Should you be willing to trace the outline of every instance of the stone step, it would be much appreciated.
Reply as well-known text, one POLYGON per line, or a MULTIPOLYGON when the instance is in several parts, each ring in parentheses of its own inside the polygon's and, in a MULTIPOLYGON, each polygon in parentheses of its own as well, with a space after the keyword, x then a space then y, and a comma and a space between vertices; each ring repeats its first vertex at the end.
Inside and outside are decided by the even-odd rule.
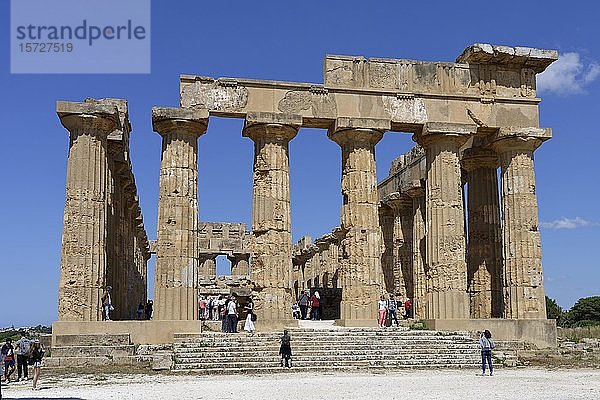
POLYGON ((132 356, 135 352, 135 345, 115 345, 113 346, 68 346, 52 347, 51 352, 53 357, 104 357, 111 356, 115 357, 124 356, 132 356))
POLYGON ((43 363, 44 368, 66 368, 87 367, 91 367, 115 365, 149 365, 149 360, 136 356, 129 356, 120 356, 108 357, 104 356, 96 357, 55 357, 55 356, 44 358, 43 363))
MULTIPOLYGON (((294 337, 298 336, 302 337, 306 336, 315 337, 348 336, 380 336, 437 337, 441 338, 448 337, 457 337, 470 338, 467 332, 418 331, 397 329, 388 329, 375 328, 368 330, 351 329, 326 331, 324 330, 288 330, 290 335, 294 337)), ((175 341, 180 341, 183 339, 192 339, 216 337, 221 337, 225 336, 232 337, 247 335, 247 333, 242 331, 237 334, 233 334, 218 332, 190 333, 175 333, 174 336, 175 341)), ((279 337, 283 334, 280 332, 255 332, 253 338, 272 337, 279 337)))
POLYGON ((103 346, 126 345, 131 344, 129 334, 66 334, 64 335, 56 335, 53 345, 58 347, 67 346, 103 346))
MULTIPOLYGON (((329 361, 317 361, 313 360, 305 361, 300 361, 292 360, 294 367, 298 368, 317 367, 325 367, 334 366, 339 367, 362 368, 381 367, 379 368, 394 367, 411 367, 448 366, 480 366, 480 362, 469 359, 444 358, 435 358, 437 359, 411 360, 347 360, 331 362, 329 361)), ((275 368, 280 365, 280 360, 274 360, 270 361, 252 362, 220 363, 176 363, 175 368, 179 370, 194 369, 210 369, 229 368, 233 369, 252 368, 275 368)))
MULTIPOLYGON (((416 341, 412 343, 384 342, 361 342, 357 343, 353 342, 332 342, 328 343, 324 342, 320 343, 310 342, 291 343, 292 348, 301 349, 330 349, 334 348, 345 349, 354 349, 358 350, 363 349, 388 348, 410 349, 419 348, 478 348, 477 344, 466 342, 458 342, 444 343, 436 342, 416 341)), ((204 350, 208 349, 219 350, 234 350, 238 351, 248 349, 279 348, 280 342, 257 343, 247 342, 245 343, 217 343, 213 344, 199 343, 195 343, 175 344, 174 349, 182 351, 199 349, 204 350)))
POLYGON ((180 368, 176 365, 173 371, 183 373, 200 373, 203 375, 215 375, 219 374, 228 375, 238 374, 257 375, 280 373, 315 372, 313 373, 324 372, 348 372, 364 370, 368 368, 369 371, 375 370, 392 369, 471 369, 480 368, 480 364, 454 364, 450 365, 446 364, 412 365, 398 365, 385 367, 373 366, 336 366, 332 365, 324 366, 297 366, 294 364, 292 368, 286 368, 279 365, 275 367, 263 367, 249 368, 245 367, 231 368, 227 367, 213 368, 180 368))
MULTIPOLYGON (((314 356, 294 355, 293 360, 300 363, 304 362, 309 363, 341 363, 375 361, 388 362, 410 362, 433 361, 450 360, 468 362, 479 362, 481 358, 476 356, 467 354, 450 354, 433 356, 429 354, 412 354, 410 355, 395 355, 391 356, 371 355, 337 356, 333 355, 321 356, 314 356)), ((216 363, 222 365, 227 364, 260 363, 277 361, 281 358, 275 354, 256 357, 238 357, 225 360, 223 359, 210 359, 190 357, 183 357, 176 356, 175 361, 178 365, 191 364, 200 364, 207 365, 216 363)))
MULTIPOLYGON (((471 348, 463 349, 419 349, 411 351, 407 351, 403 349, 392 349, 370 350, 359 352, 352 350, 347 350, 329 349, 320 351, 316 350, 307 350, 301 351, 293 348, 293 354, 300 356, 325 357, 328 356, 347 356, 362 355, 385 356, 390 357, 394 356, 415 355, 424 355, 431 356, 453 354, 459 355, 464 354, 478 354, 471 348)), ((270 349, 265 349, 241 352, 207 351, 203 352, 175 351, 175 356, 181 358, 227 359, 231 358, 248 357, 259 357, 270 354, 278 354, 278 348, 272 348, 270 349)))

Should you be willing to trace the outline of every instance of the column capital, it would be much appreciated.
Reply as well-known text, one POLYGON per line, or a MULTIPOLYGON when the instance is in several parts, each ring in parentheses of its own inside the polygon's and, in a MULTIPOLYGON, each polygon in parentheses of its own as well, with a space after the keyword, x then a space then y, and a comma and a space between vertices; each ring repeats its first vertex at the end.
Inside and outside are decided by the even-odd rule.
POLYGON ((406 191, 406 194, 409 196, 413 199, 417 199, 425 196, 425 188, 421 186, 417 186, 419 187, 414 187, 406 191))
POLYGON ((119 117, 117 108, 113 105, 96 103, 57 101, 56 106, 56 111, 61 121, 61 124, 69 131, 70 135, 77 134, 84 131, 90 134, 105 137, 119 125, 119 117))
POLYGON ((413 140, 423 147, 426 147, 432 143, 446 140, 455 142, 461 147, 477 130, 477 125, 473 124, 445 123, 447 122, 428 122, 423 125, 422 131, 413 134, 413 140))
POLYGON ((520 150, 531 151, 536 149, 545 141, 551 139, 552 135, 552 128, 525 127, 502 127, 490 138, 490 146, 499 154, 506 151, 520 150))
POLYGON ((173 133, 181 133, 193 135, 197 138, 206 132, 208 125, 209 113, 206 109, 187 108, 152 107, 152 120, 153 130, 162 136, 173 133))
POLYGON ((371 145, 373 146, 379 142, 383 136, 383 133, 391 129, 391 124, 390 120, 384 119, 360 118, 342 117, 338 117, 328 132, 329 138, 341 146, 348 144, 361 145, 371 145))
POLYGON ((497 154, 493 151, 488 149, 478 148, 469 148, 464 151, 461 161, 462 167, 468 172, 478 168, 497 168, 499 163, 497 154))
POLYGON ((394 214, 398 214, 403 208, 408 208, 412 209, 412 199, 406 194, 402 194, 398 192, 394 192, 382 198, 381 202, 389 207, 393 210, 394 214))
POLYGON ((254 141, 260 138, 267 137, 281 140, 287 142, 294 138, 302 124, 302 118, 300 115, 279 113, 257 112, 251 112, 246 115, 243 131, 242 133, 244 137, 248 137, 254 141))

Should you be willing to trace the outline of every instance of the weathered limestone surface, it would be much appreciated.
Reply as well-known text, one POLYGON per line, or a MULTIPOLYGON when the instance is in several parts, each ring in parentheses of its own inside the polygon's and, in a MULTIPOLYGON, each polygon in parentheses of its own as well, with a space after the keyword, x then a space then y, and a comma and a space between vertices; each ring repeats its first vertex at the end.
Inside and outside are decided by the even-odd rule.
POLYGON ((472 318, 498 318, 503 316, 502 250, 499 201, 497 172, 498 158, 492 150, 480 150, 466 151, 462 160, 462 165, 467 172, 468 206, 468 237, 467 260, 467 283, 470 296, 470 314, 472 318))
POLYGON ((101 298, 104 287, 113 285, 112 295, 115 308, 113 319, 130 319, 132 304, 146 300, 146 262, 150 255, 148 243, 137 199, 129 157, 128 141, 131 129, 127 113, 127 101, 119 99, 86 99, 84 103, 57 102, 57 111, 62 123, 70 132, 69 156, 67 166, 67 192, 65 206, 60 284, 59 289, 59 320, 97 321, 102 319, 101 298), (127 208, 133 208, 138 212, 135 216, 123 214, 127 208))
POLYGON ((382 138, 383 132, 389 128, 389 121, 375 120, 364 120, 340 118, 333 129, 329 132, 330 138, 340 145, 342 152, 342 177, 341 188, 343 200, 341 211, 341 228, 346 232, 342 242, 343 255, 341 269, 342 291, 341 320, 371 320, 376 313, 376 299, 381 295, 383 288, 381 257, 383 250, 382 233, 379 225, 378 212, 378 199, 374 145, 382 138))
POLYGON ((198 318, 197 284, 198 278, 198 224, 197 143, 199 136, 205 132, 208 124, 208 113, 203 110, 190 110, 167 108, 152 108, 153 129, 161 135, 163 140, 160 177, 158 224, 158 237, 155 282, 155 318, 161 320, 193 320, 198 318))
POLYGON ((251 249, 252 264, 250 272, 256 296, 256 311, 263 320, 278 321, 290 319, 292 255, 289 174, 289 142, 296 134, 302 119, 293 115, 269 114, 252 114, 247 116, 243 134, 253 140, 255 149, 254 160, 252 226, 253 239, 251 249))
POLYGON ((428 268, 426 262, 426 244, 425 211, 426 209, 424 188, 414 188, 406 193, 412 197, 413 237, 413 243, 412 247, 413 253, 413 313, 415 319, 423 319, 427 314, 427 294, 430 290, 430 283, 427 279, 428 273, 428 268))
POLYGON ((502 180, 502 223, 504 246, 504 279, 505 285, 504 304, 504 317, 529 319, 546 318, 545 298, 541 262, 541 245, 539 232, 537 200, 535 190, 535 182, 533 152, 541 143, 551 137, 551 130, 538 128, 532 129, 507 128, 499 130, 492 145, 500 157, 502 180))
POLYGON ((466 276, 464 216, 459 155, 459 149, 474 132, 476 127, 469 125, 445 124, 426 124, 422 133, 415 139, 426 149, 427 165, 426 213, 427 217, 427 261, 429 278, 431 286, 428 292, 428 318, 466 318, 469 314, 469 305, 466 289, 466 276))

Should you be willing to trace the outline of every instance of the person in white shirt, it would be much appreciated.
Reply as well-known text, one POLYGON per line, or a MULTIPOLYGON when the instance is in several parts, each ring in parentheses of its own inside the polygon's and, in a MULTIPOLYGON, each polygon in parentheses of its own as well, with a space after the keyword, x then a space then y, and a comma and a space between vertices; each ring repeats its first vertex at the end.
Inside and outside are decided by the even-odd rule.
POLYGON ((229 333, 237 333, 237 307, 236 300, 235 296, 232 295, 228 304, 227 305, 227 313, 229 333))
POLYGON ((384 296, 382 294, 379 301, 378 302, 378 323, 380 328, 384 328, 385 320, 387 312, 387 303, 384 296))

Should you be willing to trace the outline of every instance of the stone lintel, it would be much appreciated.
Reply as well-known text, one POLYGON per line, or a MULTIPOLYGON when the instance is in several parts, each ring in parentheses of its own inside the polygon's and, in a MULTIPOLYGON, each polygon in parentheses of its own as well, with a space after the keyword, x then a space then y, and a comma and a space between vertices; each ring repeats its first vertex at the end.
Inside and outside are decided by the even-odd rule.
POLYGON ((477 43, 466 48, 456 61, 459 63, 476 64, 485 64, 502 65, 513 69, 522 68, 531 68, 537 73, 541 73, 552 63, 558 59, 558 52, 555 50, 551 50, 523 47, 515 47, 477 43))
POLYGON ((57 101, 56 106, 56 111, 61 121, 61 124, 72 134, 74 130, 95 127, 98 133, 102 133, 106 136, 119 125, 118 110, 114 105, 94 103, 57 101))
POLYGON ((195 135, 198 137, 205 133, 208 126, 209 113, 206 109, 192 108, 180 108, 158 107, 152 107, 152 118, 153 130, 161 135, 173 132, 184 132, 195 135))
POLYGON ((505 149, 517 149, 534 150, 538 147, 545 141, 551 139, 552 135, 552 128, 524 127, 501 127, 495 134, 491 135, 488 141, 489 145, 497 152, 500 152, 505 149))

